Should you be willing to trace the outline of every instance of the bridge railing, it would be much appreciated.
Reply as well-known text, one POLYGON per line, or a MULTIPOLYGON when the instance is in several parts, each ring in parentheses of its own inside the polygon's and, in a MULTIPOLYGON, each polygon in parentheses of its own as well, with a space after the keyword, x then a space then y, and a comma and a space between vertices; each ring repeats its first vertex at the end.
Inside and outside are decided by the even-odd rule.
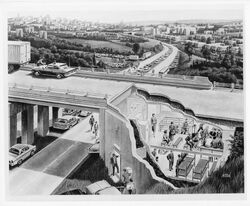
POLYGON ((97 93, 93 92, 89 92, 78 90, 63 89, 50 87, 39 86, 20 84, 12 83, 8 83, 9 89, 14 88, 20 89, 24 89, 36 91, 47 92, 52 92, 57 93, 68 94, 85 97, 90 97, 94 98, 107 99, 108 97, 108 95, 106 94, 97 93))

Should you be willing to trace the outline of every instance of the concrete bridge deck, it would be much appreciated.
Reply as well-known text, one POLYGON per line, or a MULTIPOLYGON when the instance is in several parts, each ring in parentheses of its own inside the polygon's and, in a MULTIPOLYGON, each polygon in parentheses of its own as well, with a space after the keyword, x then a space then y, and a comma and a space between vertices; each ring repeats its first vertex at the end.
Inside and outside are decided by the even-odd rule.
MULTIPOLYGON (((139 89, 147 92, 151 95, 164 96, 174 101, 181 103, 184 107, 192 110, 197 117, 206 117, 239 121, 243 122, 244 116, 244 93, 237 93, 220 91, 206 90, 200 90, 159 85, 154 85, 138 83, 134 85, 139 89)), ((31 86, 50 87, 56 89, 67 91, 67 90, 78 91, 80 90, 83 93, 94 93, 98 94, 102 97, 106 97, 107 101, 111 100, 115 96, 124 91, 131 86, 131 82, 120 82, 112 80, 104 80, 89 78, 74 77, 75 76, 64 79, 44 78, 35 78, 27 71, 17 71, 18 72, 9 75, 8 79, 10 84, 20 84, 24 85, 28 88, 31 86)))

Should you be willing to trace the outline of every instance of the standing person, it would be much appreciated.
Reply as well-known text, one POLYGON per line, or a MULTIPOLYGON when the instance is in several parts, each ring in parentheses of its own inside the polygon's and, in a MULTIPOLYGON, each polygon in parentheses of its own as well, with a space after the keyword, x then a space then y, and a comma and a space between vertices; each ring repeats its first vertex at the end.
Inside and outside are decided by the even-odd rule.
POLYGON ((157 154, 157 149, 155 147, 153 151, 152 150, 152 154, 155 158, 157 154))
POLYGON ((92 131, 95 120, 93 115, 92 114, 89 120, 89 123, 91 128, 90 131, 92 131))
POLYGON ((183 124, 183 125, 182 129, 181 134, 186 134, 188 131, 188 122, 186 118, 185 121, 183 124))
POLYGON ((129 194, 133 194, 131 193, 133 192, 135 188, 134 183, 132 178, 130 178, 130 180, 127 184, 126 188, 129 194))
POLYGON ((118 156, 114 153, 113 152, 111 159, 111 163, 113 171, 112 175, 113 174, 114 177, 115 173, 115 169, 117 169, 117 173, 119 173, 119 170, 117 158, 120 156, 118 156))
POLYGON ((168 135, 167 134, 167 130, 164 130, 163 139, 163 143, 166 143, 168 145, 170 143, 170 139, 168 135))
POLYGON ((171 124, 169 126, 169 137, 172 142, 173 139, 174 134, 175 136, 175 126, 173 122, 171 122, 171 124))
POLYGON ((97 139, 98 129, 98 125, 97 121, 95 121, 94 128, 95 139, 96 137, 97 139))
POLYGON ((203 125, 205 124, 201 123, 200 122, 199 128, 197 132, 198 133, 200 132, 198 131, 203 131, 203 125))
POLYGON ((151 122, 151 123, 153 135, 155 138, 155 134, 156 128, 157 120, 154 113, 153 115, 152 113, 151 122))
POLYGON ((182 160, 181 156, 179 153, 178 158, 176 164, 176 178, 178 176, 179 166, 182 160))
POLYGON ((167 158, 169 161, 169 171, 172 171, 173 167, 174 160, 174 156, 172 151, 172 149, 168 155, 167 154, 167 158))

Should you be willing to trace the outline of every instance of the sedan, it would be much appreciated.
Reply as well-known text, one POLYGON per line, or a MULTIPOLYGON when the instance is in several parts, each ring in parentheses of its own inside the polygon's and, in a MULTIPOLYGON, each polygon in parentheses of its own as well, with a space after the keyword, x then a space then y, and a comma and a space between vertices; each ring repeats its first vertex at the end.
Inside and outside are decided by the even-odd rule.
POLYGON ((83 110, 79 113, 78 117, 79 116, 82 117, 86 117, 90 115, 92 112, 87 111, 83 110))
POLYGON ((9 165, 12 166, 18 165, 18 166, 22 164, 25 159, 29 158, 29 157, 34 155, 36 150, 36 146, 31 145, 27 144, 15 144, 17 145, 13 145, 9 150, 9 165))
POLYGON ((80 120, 80 119, 74 116, 68 115, 66 115, 62 117, 57 119, 53 124, 53 128, 63 130, 67 130, 71 128, 77 124, 80 120))
POLYGON ((86 192, 87 194, 96 195, 121 195, 121 193, 117 188, 112 186, 105 180, 101 180, 101 181, 96 182, 86 187, 86 192))
POLYGON ((81 111, 79 110, 72 109, 64 108, 62 112, 63 117, 65 115, 70 115, 74 116, 79 114, 81 111))

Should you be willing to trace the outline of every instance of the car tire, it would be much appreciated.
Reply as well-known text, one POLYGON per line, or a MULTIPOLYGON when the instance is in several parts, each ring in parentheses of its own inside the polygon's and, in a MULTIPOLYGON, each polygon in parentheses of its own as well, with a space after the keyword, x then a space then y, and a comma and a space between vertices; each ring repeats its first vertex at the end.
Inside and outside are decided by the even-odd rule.
POLYGON ((23 162, 21 158, 17 163, 17 164, 19 167, 22 163, 23 162))
POLYGON ((35 152, 33 149, 30 153, 30 156, 32 156, 36 153, 35 152))
POLYGON ((10 73, 14 71, 14 65, 10 64, 12 65, 8 65, 8 73, 10 73))
POLYGON ((61 74, 57 74, 56 78, 57 76, 57 79, 60 79, 64 76, 61 74))
POLYGON ((34 72, 35 77, 36 76, 40 76, 40 74, 37 70, 36 72, 34 72))

